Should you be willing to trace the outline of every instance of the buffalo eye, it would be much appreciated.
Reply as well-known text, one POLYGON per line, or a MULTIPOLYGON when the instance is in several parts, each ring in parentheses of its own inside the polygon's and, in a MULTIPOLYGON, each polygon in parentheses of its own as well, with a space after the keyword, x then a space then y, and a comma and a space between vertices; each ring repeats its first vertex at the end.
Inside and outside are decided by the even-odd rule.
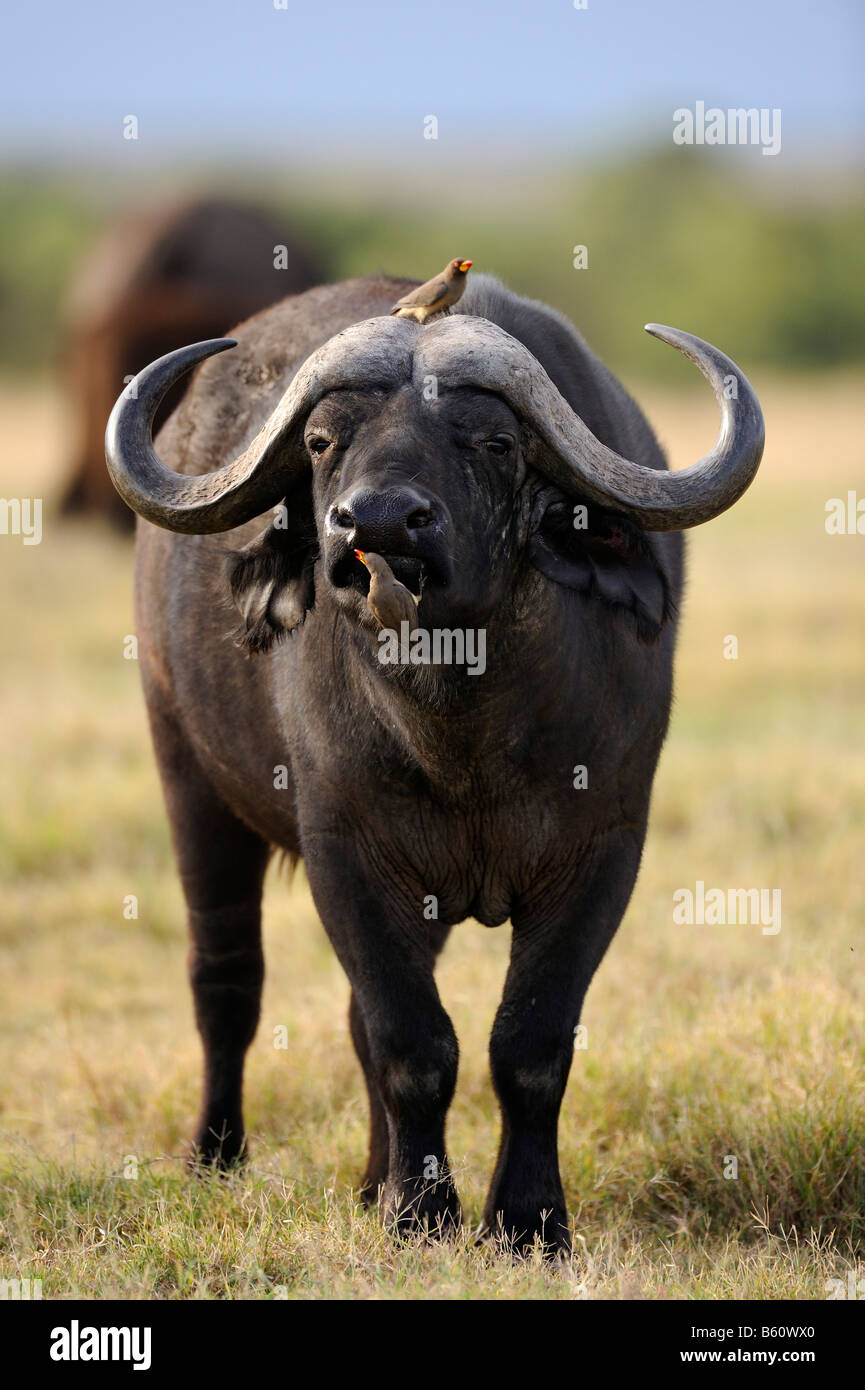
POLYGON ((513 442, 510 436, 501 434, 483 441, 483 447, 489 452, 498 457, 506 455, 511 449, 513 442))
POLYGON ((321 456, 331 445, 332 440, 320 435, 312 435, 307 441, 307 447, 310 453, 314 456, 321 456))

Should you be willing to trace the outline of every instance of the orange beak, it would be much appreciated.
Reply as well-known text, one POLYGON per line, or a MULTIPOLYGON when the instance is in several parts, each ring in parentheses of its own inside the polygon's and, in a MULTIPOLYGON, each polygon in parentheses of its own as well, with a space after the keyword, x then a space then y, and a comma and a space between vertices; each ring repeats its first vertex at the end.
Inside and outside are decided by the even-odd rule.
POLYGON ((459 262, 459 270, 464 273, 471 267, 473 263, 472 260, 463 260, 459 262))
POLYGON ((355 554, 359 561, 365 565, 366 565, 365 556, 365 552, 359 549, 355 549, 355 554))

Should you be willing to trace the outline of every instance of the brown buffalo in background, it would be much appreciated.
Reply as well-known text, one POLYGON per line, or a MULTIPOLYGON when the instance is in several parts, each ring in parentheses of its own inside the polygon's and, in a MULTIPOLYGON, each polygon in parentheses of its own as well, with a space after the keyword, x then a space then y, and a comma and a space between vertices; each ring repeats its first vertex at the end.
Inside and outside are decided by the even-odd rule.
MULTIPOLYGON (((228 328, 287 295, 304 290, 323 277, 323 269, 312 254, 262 209, 222 200, 198 199, 130 211, 112 222, 89 253, 73 281, 63 319, 63 374, 73 402, 68 480, 60 503, 63 513, 98 511, 130 530, 135 519, 113 488, 105 466, 104 435, 109 413, 127 378, 160 356, 184 344, 223 335, 228 328)), ((168 398, 160 411, 159 424, 174 409, 185 389, 185 381, 168 398)))

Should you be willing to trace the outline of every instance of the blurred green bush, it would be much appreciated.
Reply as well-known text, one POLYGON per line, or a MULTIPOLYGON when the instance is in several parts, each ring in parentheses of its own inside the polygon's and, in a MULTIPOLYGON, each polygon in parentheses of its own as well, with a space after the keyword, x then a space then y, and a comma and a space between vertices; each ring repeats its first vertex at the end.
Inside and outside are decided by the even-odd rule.
MULTIPOLYGON (((811 190, 804 170, 800 182, 780 185, 718 153, 695 149, 644 155, 591 170, 532 170, 523 196, 506 171, 479 166, 475 186, 440 176, 422 198, 395 176, 385 197, 381 179, 329 177, 313 185, 303 179, 246 176, 237 193, 268 204, 314 243, 334 278, 380 270, 425 278, 452 255, 466 255, 522 292, 551 303, 567 314, 614 369, 687 381, 691 369, 649 343, 639 330, 646 320, 673 323, 719 343, 748 369, 757 364, 795 370, 851 365, 865 360, 865 189, 853 172, 811 190), (587 246, 588 269, 574 269, 573 247, 587 246)), ((0 369, 39 370, 53 361, 64 288, 81 254, 112 209, 134 200, 129 189, 32 172, 0 175, 0 369)))

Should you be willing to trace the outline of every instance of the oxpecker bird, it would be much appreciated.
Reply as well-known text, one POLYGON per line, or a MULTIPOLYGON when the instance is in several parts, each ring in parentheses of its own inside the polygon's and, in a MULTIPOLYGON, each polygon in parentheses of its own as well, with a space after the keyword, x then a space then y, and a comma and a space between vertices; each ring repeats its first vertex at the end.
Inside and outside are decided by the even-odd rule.
POLYGON ((411 317, 422 324, 435 314, 444 312, 459 301, 465 288, 467 273, 473 262, 465 259, 457 259, 450 262, 440 274, 399 299, 391 311, 391 315, 411 317))
POLYGON ((369 608, 381 627, 400 631, 400 622, 408 622, 410 632, 419 628, 417 601, 408 588, 396 579, 386 561, 379 555, 373 552, 366 552, 356 549, 355 554, 370 573, 370 585, 367 600, 369 608))

